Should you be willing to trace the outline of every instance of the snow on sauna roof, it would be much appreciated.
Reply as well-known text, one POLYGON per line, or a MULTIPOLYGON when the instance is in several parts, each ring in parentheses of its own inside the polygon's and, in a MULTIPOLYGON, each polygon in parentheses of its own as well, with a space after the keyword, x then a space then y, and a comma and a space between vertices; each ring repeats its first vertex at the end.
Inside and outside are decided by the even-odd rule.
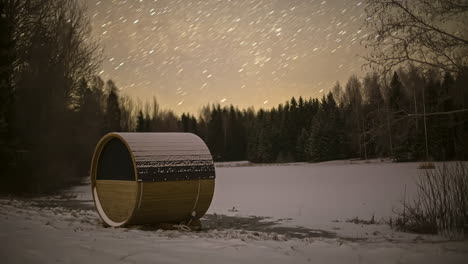
MULTIPOLYGON (((114 179, 117 177, 122 180, 135 180, 134 173, 128 171, 128 168, 133 157, 135 163, 138 181, 166 181, 179 180, 202 179, 215 179, 215 174, 212 157, 208 148, 201 138, 191 133, 113 133, 115 138, 106 143, 100 158, 103 167, 112 166, 108 170, 114 179), (123 173, 127 176, 120 177, 123 173), (112 160, 112 162, 106 162, 106 160, 112 160)), ((106 174, 98 174, 98 178, 106 179, 106 174)))

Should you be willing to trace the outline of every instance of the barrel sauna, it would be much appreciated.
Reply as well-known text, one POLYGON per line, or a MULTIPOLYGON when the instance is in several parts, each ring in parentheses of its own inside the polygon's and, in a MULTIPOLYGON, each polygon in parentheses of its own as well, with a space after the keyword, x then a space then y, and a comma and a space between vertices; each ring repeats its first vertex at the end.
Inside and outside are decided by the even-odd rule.
POLYGON ((94 202, 99 215, 106 225, 116 227, 130 225, 168 223, 180 223, 198 219, 204 215, 208 209, 213 197, 215 182, 215 171, 212 157, 205 143, 196 135, 189 133, 109 133, 98 142, 93 156, 91 169, 92 191, 94 202))

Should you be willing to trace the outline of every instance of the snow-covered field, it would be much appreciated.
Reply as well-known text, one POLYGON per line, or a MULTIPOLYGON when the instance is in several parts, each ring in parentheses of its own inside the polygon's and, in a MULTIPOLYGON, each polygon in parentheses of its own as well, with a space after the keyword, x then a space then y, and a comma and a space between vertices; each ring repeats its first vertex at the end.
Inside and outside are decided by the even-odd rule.
POLYGON ((392 231, 385 223, 392 214, 392 209, 398 208, 406 187, 406 198, 410 198, 415 192, 414 178, 418 176, 417 163, 394 163, 374 161, 370 163, 341 161, 312 164, 251 165, 245 162, 217 164, 215 196, 208 213, 202 220, 205 229, 200 232, 163 231, 148 227, 115 228, 103 228, 93 207, 89 184, 78 186, 60 196, 38 198, 33 200, 0 199, 0 263, 98 263, 246 263, 465 263, 468 256, 468 242, 447 241, 440 236, 423 236, 392 231), (368 225, 351 223, 347 220, 354 218, 369 220, 373 217, 379 224, 368 225))
POLYGON ((229 210, 234 206, 239 215, 247 215, 265 216, 277 218, 292 218, 289 224, 302 226, 310 228, 323 228, 338 221, 340 222, 357 217, 364 220, 370 220, 373 215, 376 221, 389 218, 392 214, 392 210, 398 206, 404 195, 405 187, 407 199, 415 190, 414 177, 418 175, 417 164, 413 163, 398 164, 394 163, 360 163, 352 164, 348 161, 335 161, 315 164, 292 164, 285 166, 236 167, 237 168, 221 167, 217 168, 217 177, 215 193, 215 197, 208 213, 230 214, 229 210))

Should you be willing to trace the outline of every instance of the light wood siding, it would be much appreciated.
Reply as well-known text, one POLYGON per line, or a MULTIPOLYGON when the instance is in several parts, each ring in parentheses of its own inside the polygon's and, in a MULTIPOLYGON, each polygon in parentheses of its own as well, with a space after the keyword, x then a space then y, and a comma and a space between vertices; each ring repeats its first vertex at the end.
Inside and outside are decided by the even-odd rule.
POLYGON ((112 221, 117 222, 123 222, 128 219, 131 215, 136 204, 137 194, 137 182, 133 181, 126 181, 104 180, 96 180, 96 186, 100 203, 105 213, 112 221))
POLYGON ((143 185, 141 189, 142 195, 140 208, 137 210, 135 218, 132 222, 140 224, 147 223, 159 223, 168 222, 177 223, 191 218, 192 209, 195 205, 196 219, 204 215, 209 208, 213 195, 215 182, 211 179, 207 180, 200 180, 200 192, 197 203, 195 204, 197 197, 199 184, 198 180, 180 181, 152 182, 146 182, 140 183, 143 185))

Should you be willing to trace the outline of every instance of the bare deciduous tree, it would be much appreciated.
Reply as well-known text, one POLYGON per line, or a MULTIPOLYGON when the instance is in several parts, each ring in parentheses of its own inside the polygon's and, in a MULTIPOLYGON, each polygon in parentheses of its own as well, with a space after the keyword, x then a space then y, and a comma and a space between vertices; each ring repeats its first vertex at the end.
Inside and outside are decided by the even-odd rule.
POLYGON ((382 73, 388 73, 406 63, 410 62, 443 70, 447 72, 459 73, 467 66, 468 60, 468 0, 367 0, 366 12, 367 16, 365 24, 370 31, 365 41, 366 47, 372 49, 367 58, 368 66, 379 69, 382 73))
POLYGON ((75 177, 86 175, 86 165, 93 142, 100 132, 97 128, 94 135, 89 128, 93 119, 95 124, 101 123, 98 105, 94 104, 94 98, 100 101, 99 94, 89 89, 87 83, 93 79, 100 63, 100 52, 97 43, 91 38, 89 21, 84 4, 79 0, 0 0, 0 35, 2 39, 0 43, 0 83, 7 88, 0 91, 0 136, 0 157, 8 162, 8 166, 0 166, 1 175, 8 175, 7 181, 16 191, 31 191, 40 192, 54 187, 53 178, 60 178, 61 185, 75 177), (78 131, 86 131, 86 136, 78 131))

